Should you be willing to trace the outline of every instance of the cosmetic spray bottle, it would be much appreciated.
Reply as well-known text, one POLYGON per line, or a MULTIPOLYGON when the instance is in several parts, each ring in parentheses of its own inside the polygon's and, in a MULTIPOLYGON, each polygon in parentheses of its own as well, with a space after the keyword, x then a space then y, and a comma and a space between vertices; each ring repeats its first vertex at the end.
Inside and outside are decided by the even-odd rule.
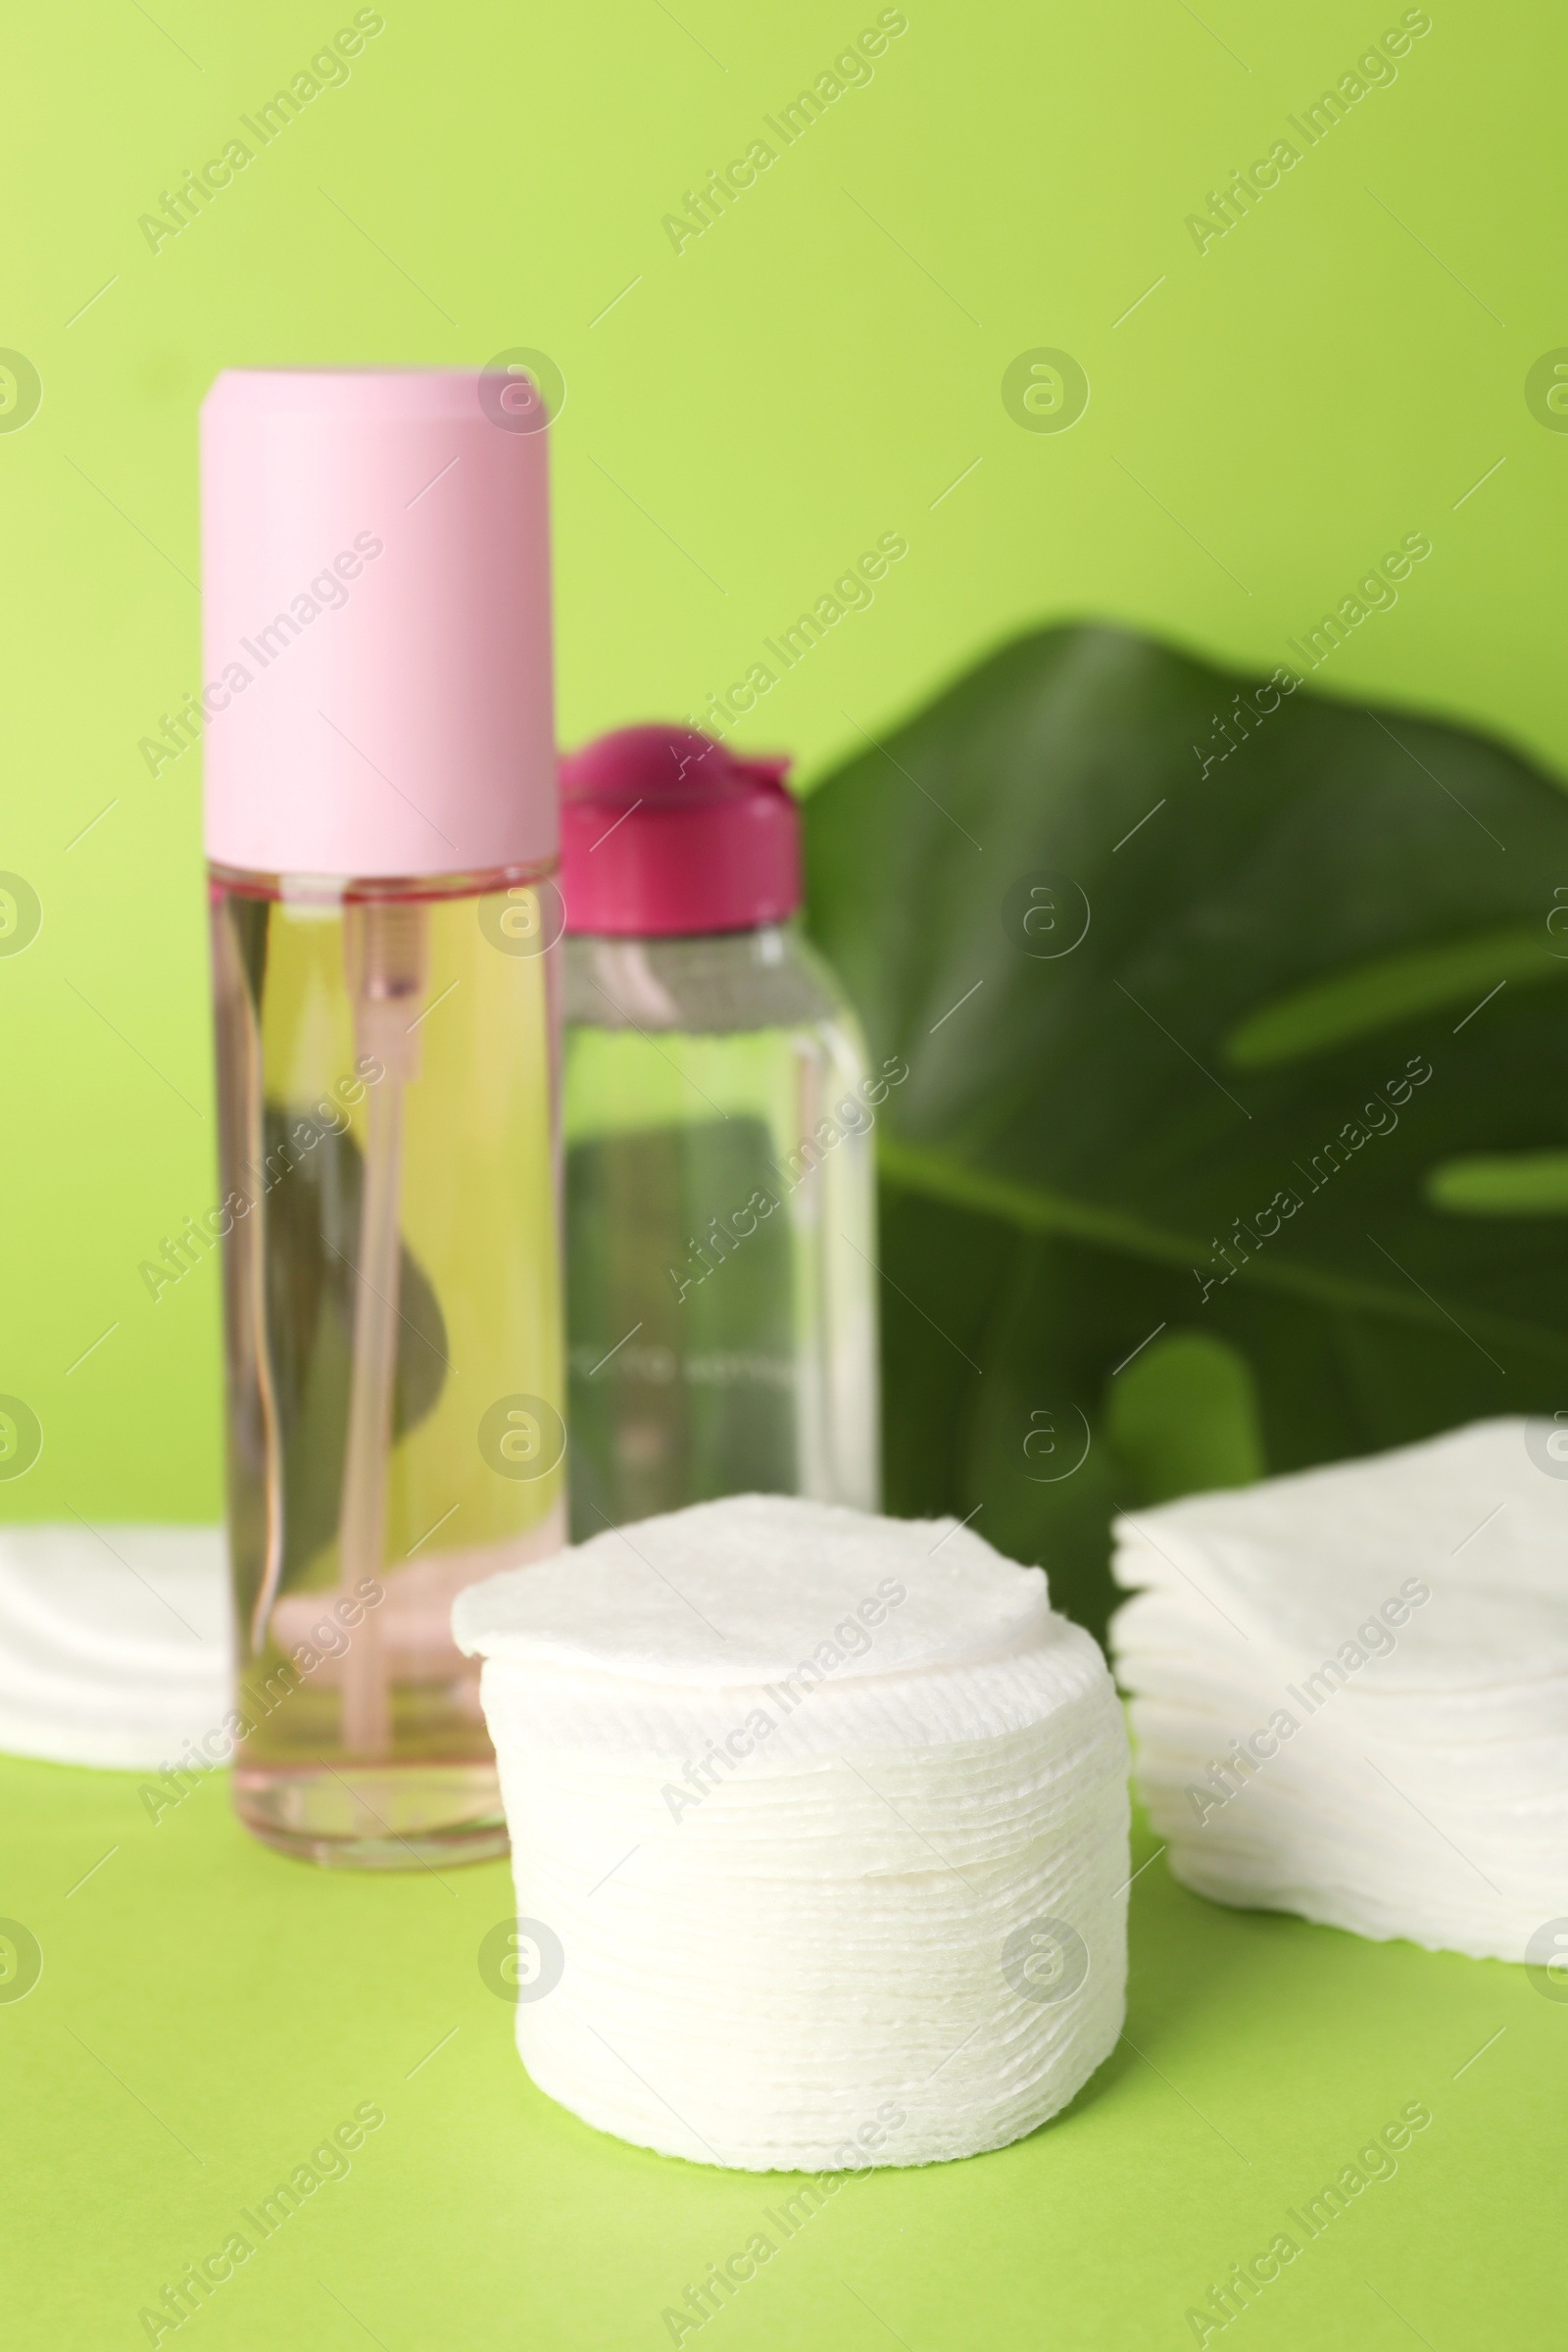
POLYGON ((735 1493, 771 1492, 875 1509, 879 1477, 874 1132, 879 1108, 906 1071, 901 1061, 873 1070, 843 986, 802 934, 798 807, 783 781, 789 760, 742 758, 696 730, 653 725, 621 729, 562 761, 562 875, 567 935, 564 1103, 572 1526, 577 1541, 612 1526, 735 1493))
POLYGON ((531 384, 473 372, 224 372, 202 408, 205 811, 216 1031, 227 1413, 227 1516, 239 1654, 229 1741, 235 1808, 258 1838, 317 1863, 397 1868, 502 1853, 507 1839, 473 1667, 451 1642, 450 1604, 469 1581, 555 1550, 564 1538, 564 1382, 558 1199, 556 790, 551 685, 545 416, 531 384))

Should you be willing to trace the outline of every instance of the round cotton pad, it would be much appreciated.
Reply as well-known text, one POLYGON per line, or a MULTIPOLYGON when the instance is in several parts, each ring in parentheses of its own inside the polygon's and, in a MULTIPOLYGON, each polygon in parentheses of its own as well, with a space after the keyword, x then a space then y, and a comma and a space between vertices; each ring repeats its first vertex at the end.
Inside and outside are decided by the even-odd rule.
POLYGON ((790 1498, 743 1496, 644 1522, 466 1591, 453 1613, 459 1647, 486 1658, 481 1687, 513 1839, 517 1914, 501 1938, 522 2059, 540 2086, 594 2125, 663 2152, 744 2168, 819 2171, 962 2156, 1020 2137, 1062 2107, 1115 2043, 1124 2011, 1127 1818, 1125 1734, 1110 1678, 1094 1641, 1051 1611, 1044 1574, 1012 1565, 955 1522, 899 1522, 790 1498))
POLYGON ((1222 1902, 1286 1909, 1361 1935, 1514 1961, 1527 1960, 1568 1908, 1568 1485, 1552 1452, 1553 1426, 1501 1417, 1382 1455, 1308 1470, 1227 1493, 1192 1496, 1117 1522, 1116 1578, 1136 1591, 1111 1625, 1118 1666, 1132 1702, 1141 1792, 1178 1879, 1222 1902))
POLYGON ((231 1639, 224 1538, 220 1528, 112 1524, 100 1531, 78 1524, 15 1525, 0 1532, 0 1749, 58 1762, 141 1769, 159 1767, 221 1724, 230 1705, 231 1639))

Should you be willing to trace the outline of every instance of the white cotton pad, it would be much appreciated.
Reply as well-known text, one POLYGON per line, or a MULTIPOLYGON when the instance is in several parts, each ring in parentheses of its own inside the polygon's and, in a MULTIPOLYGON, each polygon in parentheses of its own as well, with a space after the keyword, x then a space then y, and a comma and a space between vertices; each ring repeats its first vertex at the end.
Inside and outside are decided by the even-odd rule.
POLYGON ((1533 1936, 1568 1912, 1568 1461, 1557 1466, 1537 1425, 1509 1419, 1476 1424, 1421 1446, 1126 1516, 1117 1523, 1116 1579, 1136 1591, 1110 1629, 1119 1677, 1131 1692, 1139 1786, 1179 1878, 1217 1900, 1289 1909, 1364 1935, 1516 1960, 1529 1956, 1533 1936))
POLYGON ((231 1640, 225 1542, 220 1528, 109 1524, 97 1531, 79 1522, 0 1527, 0 1749, 48 1761, 137 1769, 157 1769, 221 1723, 230 1705, 231 1640))
POLYGON ((481 1689, 512 1837, 520 1944, 517 2047, 538 2085, 595 2126, 661 2152, 760 2171, 931 2162, 1006 2144, 1063 2107, 1116 2042, 1124 2009, 1128 1814, 1125 1736, 1110 1677, 1092 1639, 1051 1611, 1044 1574, 1012 1565, 955 1522, 899 1522, 792 1498, 742 1496, 645 1521, 466 1591, 453 1610, 458 1646, 485 1658, 481 1689))

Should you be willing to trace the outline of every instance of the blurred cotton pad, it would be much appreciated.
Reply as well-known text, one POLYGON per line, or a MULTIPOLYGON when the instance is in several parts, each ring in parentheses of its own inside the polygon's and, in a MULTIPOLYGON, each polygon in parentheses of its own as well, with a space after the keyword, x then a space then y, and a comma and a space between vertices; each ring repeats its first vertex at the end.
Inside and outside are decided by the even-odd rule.
POLYGON ((225 1543, 220 1528, 108 1524, 100 1532, 78 1523, 21 1525, 0 1529, 0 1749, 50 1761, 139 1769, 160 1767, 222 1723, 230 1705, 231 1643, 225 1543))
POLYGON ((1177 1502, 1118 1521, 1115 1576, 1137 1592, 1112 1621, 1113 1655, 1132 1703, 1139 1788, 1178 1878, 1218 1901, 1286 1909, 1367 1936, 1519 1961, 1568 1911, 1568 1446, 1551 1425, 1498 1418, 1400 1450, 1177 1502))
POLYGON ((485 1658, 480 1692, 498 1755, 516 1881, 517 2048, 538 2086, 595 2126, 665 2153, 754 2170, 922 2163, 1003 2146, 1066 2104, 1115 2043, 1123 2018, 1128 1819, 1125 1736, 1112 1683, 1095 1642, 1050 1609, 1045 1575, 1013 1565, 955 1522, 899 1522, 791 1498, 746 1495, 645 1521, 468 1590, 453 1610, 458 1646, 485 1658))

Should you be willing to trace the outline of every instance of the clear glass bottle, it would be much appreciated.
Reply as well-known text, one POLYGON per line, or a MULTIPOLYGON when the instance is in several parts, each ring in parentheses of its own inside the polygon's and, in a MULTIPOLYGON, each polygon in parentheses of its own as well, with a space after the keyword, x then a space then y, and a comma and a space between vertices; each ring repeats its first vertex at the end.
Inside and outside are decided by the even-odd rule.
POLYGON ((236 1744, 232 1789, 239 1814, 267 1841, 325 1859, 403 1865, 430 1852, 507 1850, 474 1665, 455 1649, 448 1621, 455 1593, 472 1580, 555 1549, 565 1540, 552 1053, 554 957, 497 952, 504 922, 543 937, 551 886, 526 873, 428 880, 415 890, 291 882, 213 869, 210 889, 218 1030, 231 1562, 242 1660, 236 1710, 250 1727, 236 1744))
POLYGON ((607 738, 563 764, 564 880, 567 910, 564 1078, 571 1518, 574 1537, 735 1492, 783 1492, 875 1509, 879 1494, 874 1141, 876 1111, 898 1074, 869 1071, 858 1025, 837 982, 798 929, 798 819, 778 763, 741 763, 700 735, 649 727, 607 738))
POLYGON ((316 1862, 393 1868, 505 1852, 506 1832, 473 1666, 452 1642, 450 1605, 466 1583, 556 1549, 566 1537, 558 1122, 559 929, 542 441, 514 432, 475 375, 325 372, 220 376, 203 413, 205 670, 229 692, 208 717, 206 787, 221 1200, 210 1223, 223 1249, 229 1535, 238 1642, 231 1790, 241 1820, 270 1844, 316 1862))

